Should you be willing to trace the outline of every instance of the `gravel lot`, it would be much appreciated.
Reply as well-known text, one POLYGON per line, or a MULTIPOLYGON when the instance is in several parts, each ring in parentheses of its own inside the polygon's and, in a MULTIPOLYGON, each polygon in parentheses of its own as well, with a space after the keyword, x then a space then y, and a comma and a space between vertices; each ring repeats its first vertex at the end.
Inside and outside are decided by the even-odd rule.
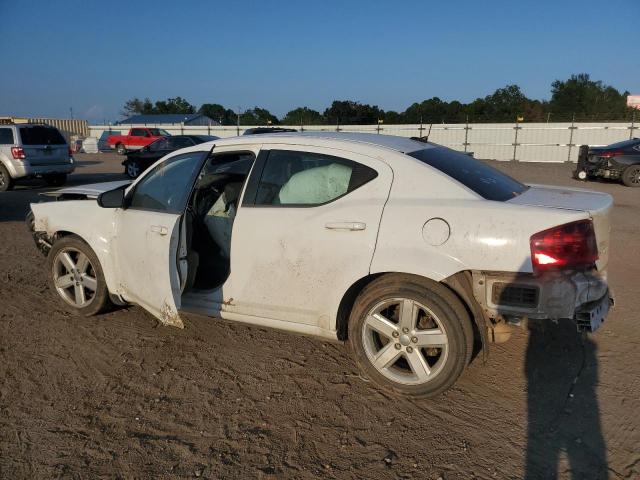
MULTIPOLYGON (((569 322, 516 333, 507 344, 493 346, 486 365, 477 357, 453 389, 434 400, 417 402, 382 394, 357 375, 346 346, 202 317, 188 317, 185 330, 158 326, 154 318, 136 306, 88 319, 68 313, 49 286, 44 258, 37 252, 23 222, 28 206, 46 188, 35 180, 0 196, 0 473, 2 479, 39 478, 425 478, 462 479, 549 478, 557 470, 561 478, 640 478, 640 330, 637 313, 640 308, 640 191, 609 183, 590 183, 588 187, 613 194, 615 201, 609 274, 618 304, 599 332, 583 339, 569 322)), ((524 182, 585 186, 569 177, 573 166, 561 164, 497 164, 501 168, 524 182)), ((73 185, 123 178, 119 158, 112 154, 78 155, 79 167, 68 183, 73 185)))

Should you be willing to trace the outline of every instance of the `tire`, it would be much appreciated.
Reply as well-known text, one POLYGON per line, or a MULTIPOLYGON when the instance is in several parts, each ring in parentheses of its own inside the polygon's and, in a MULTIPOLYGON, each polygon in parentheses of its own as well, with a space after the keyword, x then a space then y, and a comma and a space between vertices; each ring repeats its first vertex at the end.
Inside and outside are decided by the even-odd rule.
POLYGON ((417 276, 400 274, 389 274, 376 279, 364 288, 357 298, 349 320, 349 342, 355 361, 362 373, 383 390, 416 398, 424 398, 436 396, 451 387, 459 377, 470 360, 473 349, 473 328, 467 311, 459 298, 444 285, 417 276), (415 313, 406 316, 408 322, 403 320, 402 311, 415 313), (377 359, 379 366, 373 364, 377 359))
POLYGON ((10 174, 4 165, 0 164, 0 191, 8 191, 12 189, 14 185, 14 181, 10 174))
POLYGON ((50 186, 61 186, 65 184, 67 180, 67 175, 65 174, 57 174, 53 175, 48 175, 44 177, 45 182, 50 186))
POLYGON ((61 238, 54 243, 48 256, 48 265, 53 289, 70 309, 85 316, 95 315, 103 311, 111 304, 103 272, 97 257, 89 245, 75 235, 69 235, 61 238), (84 299, 84 303, 79 302, 84 299))
POLYGON ((126 146, 123 144, 122 143, 118 143, 116 146, 116 152, 120 155, 125 155, 127 152, 126 146))
POLYGON ((622 175, 622 181, 625 186, 630 187, 640 187, 640 164, 635 164, 637 165, 632 165, 627 167, 624 171, 622 175))
POLYGON ((573 178, 577 180, 586 182, 587 181, 589 176, 586 170, 575 170, 573 174, 573 178))
POLYGON ((142 171, 140 164, 137 160, 131 160, 126 163, 125 168, 125 172, 128 177, 132 179, 134 179, 138 177, 142 171))

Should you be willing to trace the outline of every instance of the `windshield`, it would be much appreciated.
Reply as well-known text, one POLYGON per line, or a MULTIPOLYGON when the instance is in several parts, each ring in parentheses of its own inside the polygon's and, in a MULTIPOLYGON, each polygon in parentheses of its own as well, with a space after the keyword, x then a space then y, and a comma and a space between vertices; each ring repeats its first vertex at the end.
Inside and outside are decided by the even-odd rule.
POLYGON ((24 145, 65 145, 66 143, 65 139, 56 128, 45 126, 24 126, 19 128, 23 146, 24 145))
POLYGON ((506 201, 524 192, 528 187, 496 169, 466 154, 443 147, 435 147, 408 153, 408 155, 417 159, 446 174, 461 183, 487 200, 500 201, 506 201))
POLYGON ((152 136, 170 136, 170 133, 163 129, 154 128, 150 128, 149 131, 150 132, 152 136))

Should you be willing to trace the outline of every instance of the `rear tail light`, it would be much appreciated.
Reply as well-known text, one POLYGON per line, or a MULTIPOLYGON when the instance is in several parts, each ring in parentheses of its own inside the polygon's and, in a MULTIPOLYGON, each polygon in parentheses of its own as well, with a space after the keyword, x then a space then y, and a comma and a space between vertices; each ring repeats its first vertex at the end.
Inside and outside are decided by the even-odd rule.
POLYGON ((23 148, 19 147, 12 147, 11 150, 12 155, 13 159, 25 159, 26 155, 23 148))
POLYGON ((597 245, 592 220, 581 220, 552 228, 535 234, 530 239, 531 256, 534 272, 538 272, 567 268, 592 267, 598 259, 597 245))
POLYGON ((610 151, 606 151, 599 154, 600 157, 607 158, 612 158, 612 157, 624 155, 624 152, 623 152, 619 150, 612 150, 610 151))
POLYGON ((74 151, 74 149, 70 146, 69 145, 68 151, 68 155, 71 156, 73 155, 74 151))

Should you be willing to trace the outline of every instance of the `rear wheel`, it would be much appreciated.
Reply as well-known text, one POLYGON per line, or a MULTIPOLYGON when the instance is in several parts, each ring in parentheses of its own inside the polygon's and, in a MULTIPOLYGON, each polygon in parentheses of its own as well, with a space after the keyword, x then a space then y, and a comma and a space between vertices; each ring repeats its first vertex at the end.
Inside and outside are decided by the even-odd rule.
POLYGON ((631 165, 625 169, 622 175, 622 180, 624 184, 629 187, 640 187, 640 165, 631 165))
POLYGON ((136 160, 132 160, 128 162, 127 162, 125 167, 126 175, 133 179, 137 178, 140 174, 142 169, 141 168, 140 163, 136 160))
POLYGON ((116 150, 119 155, 125 155, 127 151, 125 145, 121 143, 120 143, 116 145, 116 150))
POLYGON ((67 180, 67 175, 65 174, 57 174, 53 175, 48 175, 44 177, 44 179, 47 184, 47 185, 54 186, 61 186, 65 184, 67 180))
POLYGON ((14 182, 11 176, 8 171, 4 165, 0 164, 0 191, 7 191, 12 189, 14 182))
POLYGON ((473 332, 470 319, 460 300, 449 290, 441 284, 410 275, 388 275, 379 278, 367 286, 358 297, 349 321, 349 340, 357 364, 364 374, 385 390, 415 397, 429 397, 437 395, 450 387, 459 377, 470 359, 473 346, 473 332))
POLYGON ((67 305, 83 315, 87 316, 94 315, 102 311, 110 304, 109 295, 101 266, 96 255, 90 247, 77 236, 66 236, 55 242, 48 256, 53 288, 67 305))

